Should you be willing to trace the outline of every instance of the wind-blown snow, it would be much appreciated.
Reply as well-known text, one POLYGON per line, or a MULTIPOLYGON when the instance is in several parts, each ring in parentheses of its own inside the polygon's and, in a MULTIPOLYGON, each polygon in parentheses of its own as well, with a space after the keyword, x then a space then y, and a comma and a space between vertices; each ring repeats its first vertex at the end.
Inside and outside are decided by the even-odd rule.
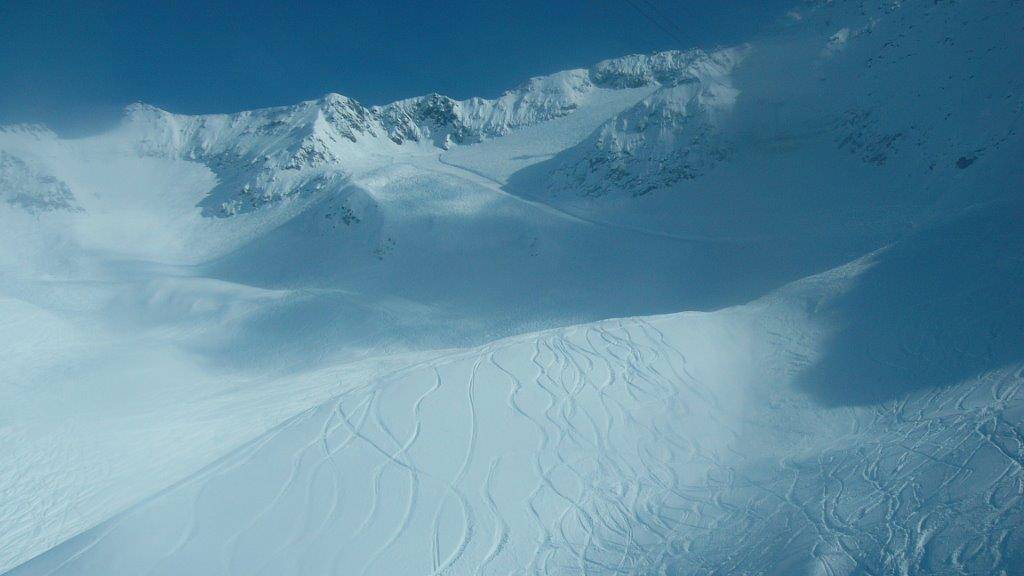
POLYGON ((1021 43, 1024 13, 1018 2, 816 2, 803 4, 764 35, 740 47, 630 56, 530 80, 496 99, 456 100, 436 94, 371 108, 336 93, 292 106, 222 115, 186 116, 136 104, 109 134, 68 140, 35 126, 0 127, 0 559, 10 574, 652 574, 656 573, 1012 574, 1022 562, 1022 384, 1024 380, 1024 232, 1021 43))

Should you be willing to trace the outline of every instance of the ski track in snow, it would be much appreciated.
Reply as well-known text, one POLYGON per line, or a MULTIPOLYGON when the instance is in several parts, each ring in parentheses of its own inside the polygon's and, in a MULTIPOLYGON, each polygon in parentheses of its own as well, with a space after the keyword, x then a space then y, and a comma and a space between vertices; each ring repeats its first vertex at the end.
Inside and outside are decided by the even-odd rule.
MULTIPOLYGON (((200 565, 204 574, 658 574, 670 573, 1009 574, 1019 559, 1024 435, 1017 416, 1024 408, 1024 368, 996 371, 977 380, 873 407, 836 409, 823 416, 818 408, 763 388, 763 380, 738 386, 723 378, 709 383, 696 376, 709 368, 687 362, 688 335, 664 317, 606 322, 502 341, 398 377, 375 388, 351 392, 299 416, 201 474, 41 556, 10 574, 180 574, 200 565), (745 411, 744 402, 762 402, 770 395, 789 406, 777 422, 771 410, 745 411), (809 438, 800 431, 803 418, 818 421, 822 434, 809 438)), ((715 346, 727 346, 750 320, 734 320, 707 334, 715 346)), ((777 315, 761 335, 774 340, 788 319, 777 315)), ((793 348, 788 335, 776 350, 793 348)))
POLYGON ((451 173, 481 185, 499 194, 547 214, 574 222, 596 227, 620 230, 648 237, 654 237, 692 244, 738 244, 755 242, 764 238, 734 238, 715 236, 687 235, 676 234, 629 224, 604 221, 581 215, 534 198, 529 198, 506 191, 502 183, 477 170, 454 163, 440 155, 437 160, 446 167, 456 169, 451 173))

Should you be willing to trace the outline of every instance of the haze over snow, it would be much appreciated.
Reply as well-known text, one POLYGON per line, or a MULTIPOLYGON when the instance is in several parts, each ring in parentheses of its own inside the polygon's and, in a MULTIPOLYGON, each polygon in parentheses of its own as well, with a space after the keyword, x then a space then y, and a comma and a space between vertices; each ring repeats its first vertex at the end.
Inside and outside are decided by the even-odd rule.
POLYGON ((98 136, 64 140, 41 126, 0 127, 0 573, 21 574, 1010 574, 1023 563, 1024 265, 1022 6, 1015 1, 805 1, 764 35, 732 48, 633 55, 526 81, 498 98, 458 100, 434 94, 370 108, 337 93, 288 107, 189 117, 142 104, 130 106, 117 128, 98 136))

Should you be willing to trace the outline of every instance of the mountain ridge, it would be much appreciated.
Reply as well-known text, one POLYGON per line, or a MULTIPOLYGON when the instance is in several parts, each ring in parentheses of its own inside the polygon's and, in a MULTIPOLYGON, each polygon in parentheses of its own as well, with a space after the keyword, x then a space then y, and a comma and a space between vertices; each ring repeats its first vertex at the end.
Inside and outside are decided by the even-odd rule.
POLYGON ((574 69, 532 78, 495 99, 472 98, 459 101, 436 93, 400 100, 387 105, 367 107, 350 98, 334 93, 293 105, 214 115, 177 115, 147 104, 130 104, 117 131, 130 134, 141 154, 185 158, 213 163, 231 185, 240 189, 218 205, 206 205, 206 213, 225 217, 307 189, 309 180, 284 190, 266 181, 280 170, 302 171, 330 166, 344 171, 346 163, 367 155, 399 153, 393 146, 443 150, 502 137, 514 131, 574 113, 594 91, 669 86, 722 75, 740 58, 741 49, 725 49, 711 53, 695 50, 633 55, 602 61, 587 69, 574 69))

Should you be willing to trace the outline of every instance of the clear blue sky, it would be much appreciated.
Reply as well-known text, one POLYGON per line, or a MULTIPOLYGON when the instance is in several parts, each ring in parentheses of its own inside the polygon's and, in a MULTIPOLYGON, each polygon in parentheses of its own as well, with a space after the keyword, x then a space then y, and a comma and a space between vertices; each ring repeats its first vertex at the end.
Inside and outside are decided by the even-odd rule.
POLYGON ((462 98, 478 95, 490 98, 532 76, 580 66, 623 54, 693 46, 710 47, 743 41, 784 12, 796 0, 612 0, 406 1, 390 0, 283 2, 162 1, 124 1, 0 0, 0 123, 41 122, 67 132, 91 131, 113 119, 124 104, 141 101, 182 113, 225 112, 297 102, 335 91, 372 105, 431 91, 462 98), (643 17, 638 7, 657 20, 643 17))

